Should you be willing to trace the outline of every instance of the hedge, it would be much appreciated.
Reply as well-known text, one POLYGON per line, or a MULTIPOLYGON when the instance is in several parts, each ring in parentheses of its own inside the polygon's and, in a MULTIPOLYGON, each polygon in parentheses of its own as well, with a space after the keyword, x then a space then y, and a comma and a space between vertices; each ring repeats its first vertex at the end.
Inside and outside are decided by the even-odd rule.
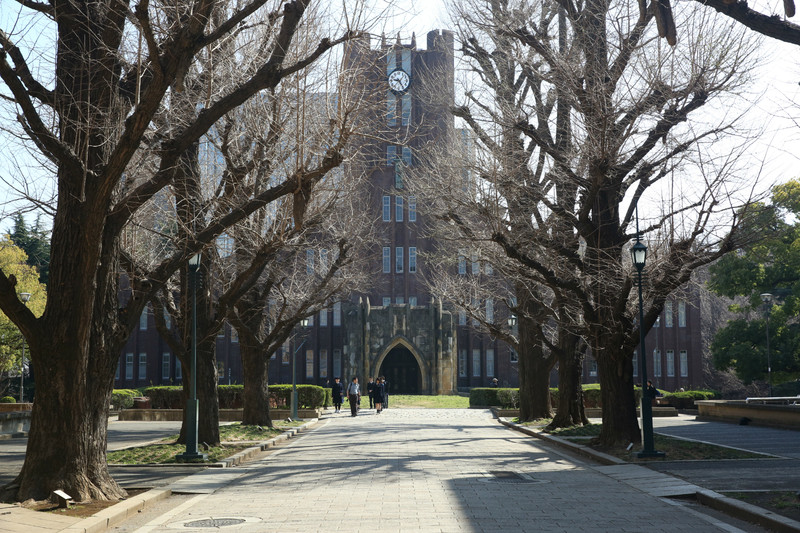
POLYGON ((141 395, 138 390, 130 389, 114 389, 112 393, 110 404, 112 410, 117 410, 128 409, 132 407, 134 402, 133 398, 141 395))
MULTIPOLYGON (((519 400, 519 388, 479 388, 470 389, 469 403, 470 407, 500 406, 504 408, 518 408, 519 400)), ((597 407, 602 407, 601 393, 599 384, 587 384, 583 386, 584 406, 588 408, 597 407)), ((551 388, 550 393, 552 407, 556 410, 558 403, 558 388, 551 388)), ((634 391, 637 405, 641 397, 641 389, 637 387, 634 391)))
POLYGON ((16 399, 10 396, 0 397, 0 403, 16 403, 16 399))
MULTIPOLYGON (((179 409, 183 408, 182 393, 182 386, 155 386, 142 389, 141 394, 150 398, 151 409, 179 409)), ((324 406, 326 402, 330 402, 330 390, 319 386, 302 384, 297 386, 298 394, 298 408, 318 408, 324 406)), ((243 404, 243 385, 220 385, 218 389, 219 407, 224 409, 235 408, 241 408, 243 404)), ((288 407, 290 403, 292 385, 269 385, 270 406, 279 408, 288 407)))
POLYGON ((779 397, 800 396, 800 380, 796 380, 779 384, 773 387, 773 395, 779 397))
POLYGON ((670 393, 666 393, 663 398, 673 407, 677 409, 693 409, 695 406, 695 400, 707 400, 714 399, 717 395, 714 391, 702 390, 687 391, 670 393))

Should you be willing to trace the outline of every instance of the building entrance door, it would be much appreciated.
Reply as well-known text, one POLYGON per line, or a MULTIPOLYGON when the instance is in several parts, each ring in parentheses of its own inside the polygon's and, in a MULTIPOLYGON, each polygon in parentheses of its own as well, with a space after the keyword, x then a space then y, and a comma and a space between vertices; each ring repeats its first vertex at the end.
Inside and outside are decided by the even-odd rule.
POLYGON ((389 394, 420 394, 421 388, 421 371, 415 358, 407 347, 397 346, 391 350, 384 360, 380 368, 378 375, 386 378, 389 394))

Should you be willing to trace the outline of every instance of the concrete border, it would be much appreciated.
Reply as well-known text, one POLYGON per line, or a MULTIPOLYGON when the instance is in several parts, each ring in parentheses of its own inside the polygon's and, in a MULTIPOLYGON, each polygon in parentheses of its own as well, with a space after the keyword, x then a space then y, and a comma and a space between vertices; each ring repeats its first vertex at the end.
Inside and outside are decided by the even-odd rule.
MULTIPOLYGON (((701 489, 694 494, 699 503, 739 519, 762 526, 781 533, 800 533, 800 522, 791 519, 754 505, 728 497, 711 490, 701 489)), ((604 453, 594 450, 590 447, 574 443, 564 439, 550 435, 541 431, 526 427, 504 418, 497 418, 502 425, 520 432, 560 446, 604 465, 621 464, 632 464, 604 453)))

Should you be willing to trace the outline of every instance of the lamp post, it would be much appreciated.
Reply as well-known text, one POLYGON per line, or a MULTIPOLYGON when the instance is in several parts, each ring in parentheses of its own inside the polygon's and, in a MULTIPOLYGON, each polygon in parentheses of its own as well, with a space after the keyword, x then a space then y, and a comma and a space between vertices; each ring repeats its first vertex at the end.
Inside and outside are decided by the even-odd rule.
POLYGON ((191 295, 191 350, 190 373, 190 397, 187 401, 186 410, 187 429, 186 434, 186 451, 176 456, 177 462, 192 462, 203 461, 207 460, 207 455, 198 452, 198 419, 199 415, 196 389, 197 377, 197 275, 200 264, 200 253, 189 258, 189 291, 191 295))
MULTIPOLYGON (((291 408, 291 419, 295 421, 298 417, 298 398, 296 378, 296 364, 297 354, 306 341, 305 335, 303 335, 303 341, 295 348, 292 360, 292 385, 291 408)), ((307 327, 309 323, 309 319, 307 317, 301 319, 299 324, 301 328, 307 327)))
POLYGON ((768 378, 769 396, 772 397, 773 395, 771 375, 771 361, 770 346, 769 323, 773 298, 772 293, 762 293, 760 297, 765 306, 766 330, 766 346, 768 378))
MULTIPOLYGON (((20 397, 19 402, 24 404, 24 370, 25 354, 26 342, 23 334, 22 341, 22 352, 20 370, 20 397)), ((27 305, 27 303, 30 299, 31 293, 24 292, 19 294, 19 297, 23 304, 27 305)))
POLYGON ((641 410, 643 433, 643 449, 636 456, 641 457, 659 457, 664 456, 663 452, 655 451, 654 445, 651 398, 647 397, 647 375, 644 321, 642 287, 642 272, 646 263, 647 247, 638 239, 638 216, 637 218, 637 240, 631 249, 631 255, 633 263, 637 271, 638 279, 639 328, 640 332, 640 362, 642 378, 642 395, 641 410))

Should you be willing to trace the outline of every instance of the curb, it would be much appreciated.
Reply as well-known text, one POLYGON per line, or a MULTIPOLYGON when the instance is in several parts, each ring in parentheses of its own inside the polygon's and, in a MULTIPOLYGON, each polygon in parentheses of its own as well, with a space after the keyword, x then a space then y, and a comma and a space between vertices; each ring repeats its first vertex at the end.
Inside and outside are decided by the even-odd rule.
MULTIPOLYGON (((793 520, 757 506, 728 497, 711 490, 703 489, 695 493, 698 503, 722 512, 735 518, 759 525, 780 533, 800 533, 800 522, 793 520)), ((502 425, 520 432, 560 446, 604 465, 632 464, 604 453, 592 449, 587 446, 574 443, 515 423, 505 418, 497 418, 502 425)))
MULTIPOLYGON (((171 489, 155 488, 148 491, 113 505, 60 531, 59 533, 101 533, 159 501, 167 498, 172 495, 171 489)), ((226 468, 239 465, 246 462, 257 454, 293 437, 315 425, 319 420, 315 418, 309 420, 301 426, 288 430, 281 434, 257 445, 246 449, 222 461, 215 463, 197 465, 210 468, 226 468)))

